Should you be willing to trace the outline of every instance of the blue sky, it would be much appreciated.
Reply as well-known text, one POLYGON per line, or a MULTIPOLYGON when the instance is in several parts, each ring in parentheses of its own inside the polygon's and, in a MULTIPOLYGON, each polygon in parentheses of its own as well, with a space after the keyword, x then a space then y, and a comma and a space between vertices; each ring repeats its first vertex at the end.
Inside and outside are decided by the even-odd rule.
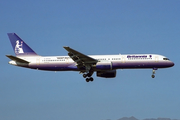
POLYGON ((0 84, 0 119, 5 120, 84 120, 104 120, 109 119, 116 120, 122 117, 127 117, 134 116, 139 119, 164 117, 180 119, 180 97, 179 93, 180 89, 180 76, 179 72, 180 68, 179 63, 180 57, 178 54, 180 41, 180 0, 153 0, 149 1, 145 0, 116 0, 112 1, 108 0, 94 0, 90 1, 78 0, 39 0, 35 2, 27 0, 7 0, 5 1, 0 1, 0 33, 1 47, 0 54, 1 58, 0 63, 1 67, 0 84), (9 59, 5 57, 6 53, 15 55, 6 34, 10 32, 15 32, 37 53, 41 55, 67 55, 67 51, 63 49, 63 46, 69 46, 85 54, 127 54, 131 53, 136 54, 140 53, 144 54, 147 53, 164 55, 171 59, 176 65, 172 68, 156 70, 156 79, 151 79, 152 69, 138 70, 117 70, 117 78, 111 79, 98 78, 94 73, 94 82, 86 83, 83 77, 77 72, 54 72, 40 71, 12 66, 8 64, 9 59))

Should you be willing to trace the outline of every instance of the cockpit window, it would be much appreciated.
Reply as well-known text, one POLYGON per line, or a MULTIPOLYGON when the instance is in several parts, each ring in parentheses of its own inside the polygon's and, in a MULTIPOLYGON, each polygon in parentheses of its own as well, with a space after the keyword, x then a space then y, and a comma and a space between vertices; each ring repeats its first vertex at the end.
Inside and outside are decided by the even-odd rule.
POLYGON ((167 58, 163 58, 163 60, 170 60, 167 58))

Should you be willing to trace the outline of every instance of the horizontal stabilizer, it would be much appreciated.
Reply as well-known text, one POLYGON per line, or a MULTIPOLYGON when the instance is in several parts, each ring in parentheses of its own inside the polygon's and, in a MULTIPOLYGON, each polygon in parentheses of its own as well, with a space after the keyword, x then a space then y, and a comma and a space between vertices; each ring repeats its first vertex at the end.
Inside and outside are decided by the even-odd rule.
POLYGON ((29 63, 29 62, 20 58, 10 55, 6 55, 7 57, 14 61, 22 63, 29 63))

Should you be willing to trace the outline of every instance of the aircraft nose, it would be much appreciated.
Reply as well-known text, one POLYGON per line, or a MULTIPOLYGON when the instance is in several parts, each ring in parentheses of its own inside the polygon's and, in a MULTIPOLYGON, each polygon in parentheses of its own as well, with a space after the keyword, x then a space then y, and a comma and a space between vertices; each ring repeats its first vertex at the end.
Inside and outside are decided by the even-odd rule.
POLYGON ((173 65, 175 64, 171 61, 170 65, 171 63, 171 67, 175 66, 173 65))

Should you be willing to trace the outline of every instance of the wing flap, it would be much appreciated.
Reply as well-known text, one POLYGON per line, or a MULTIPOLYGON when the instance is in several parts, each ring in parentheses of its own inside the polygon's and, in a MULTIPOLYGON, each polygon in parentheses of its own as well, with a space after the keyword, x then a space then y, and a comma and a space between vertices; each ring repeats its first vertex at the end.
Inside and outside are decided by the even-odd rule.
POLYGON ((81 66, 87 64, 94 64, 98 62, 99 61, 95 59, 81 53, 69 47, 63 47, 69 52, 68 55, 79 65, 77 66, 81 66))
POLYGON ((8 58, 14 61, 22 63, 29 63, 29 62, 20 58, 10 55, 6 55, 8 58))

